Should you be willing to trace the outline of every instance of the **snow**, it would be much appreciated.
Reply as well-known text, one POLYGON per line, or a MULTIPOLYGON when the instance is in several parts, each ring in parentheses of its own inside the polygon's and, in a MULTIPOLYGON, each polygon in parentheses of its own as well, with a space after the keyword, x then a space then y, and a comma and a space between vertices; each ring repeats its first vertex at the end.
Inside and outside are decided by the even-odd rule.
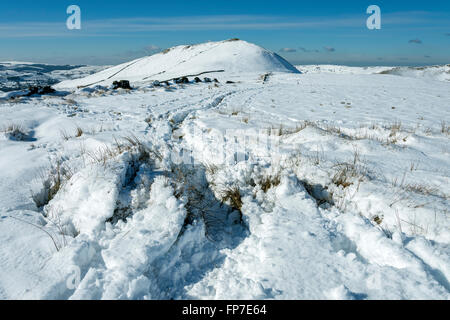
POLYGON ((42 64, 26 62, 0 62, 0 98, 8 98, 14 95, 17 95, 17 92, 12 92, 8 94, 4 93, 12 91, 25 90, 30 86, 41 85, 39 86, 52 85, 61 81, 70 79, 79 78, 105 69, 107 67, 95 66, 75 66, 42 64))
POLYGON ((303 73, 323 73, 346 74, 386 74, 416 78, 424 78, 429 80, 450 81, 450 65, 437 66, 415 67, 355 67, 332 65, 301 65, 295 67, 303 73))
POLYGON ((338 66, 300 67, 297 74, 274 55, 241 40, 175 48, 166 53, 145 58, 116 77, 134 81, 132 91, 110 89, 107 81, 80 90, 75 87, 112 74, 115 68, 89 76, 92 69, 67 71, 66 80, 81 71, 87 78, 60 83, 70 94, 1 100, 0 113, 0 299, 376 299, 450 299, 449 162, 450 83, 436 78, 379 74, 385 67, 361 69, 338 66), (175 84, 154 87, 144 78, 152 72, 166 71, 153 81, 207 70, 226 67, 227 72, 214 74, 221 83, 175 84), (58 190, 46 204, 46 185, 52 185, 58 171, 62 180, 58 190), (25 135, 13 135, 8 127, 18 125, 25 135), (234 58, 234 53, 245 55, 249 60, 234 58), (175 65, 185 59, 192 63, 175 65), (45 205, 38 208, 36 199, 45 205))
MULTIPOLYGON (((59 88, 73 88, 81 86, 88 86, 94 84, 109 85, 116 80, 127 79, 133 82, 139 82, 153 80, 163 81, 178 77, 197 74, 207 71, 216 71, 223 70, 228 75, 252 72, 291 72, 298 73, 298 70, 278 55, 253 44, 240 40, 228 40, 219 42, 211 42, 195 45, 184 45, 175 47, 151 56, 142 58, 110 68, 88 77, 79 80, 65 81, 54 87, 59 88)), ((214 72, 211 76, 222 78, 223 74, 214 72)))

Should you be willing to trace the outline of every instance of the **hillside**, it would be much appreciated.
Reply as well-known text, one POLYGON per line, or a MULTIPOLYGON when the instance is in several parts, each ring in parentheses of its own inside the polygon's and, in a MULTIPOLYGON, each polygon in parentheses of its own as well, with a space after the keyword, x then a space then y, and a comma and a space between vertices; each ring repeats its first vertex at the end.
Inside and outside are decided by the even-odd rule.
POLYGON ((224 70, 224 73, 216 73, 209 75, 219 78, 232 75, 247 73, 285 72, 300 73, 295 67, 278 55, 253 44, 240 40, 227 40, 219 42, 211 42, 195 45, 187 45, 177 46, 151 56, 145 57, 110 68, 85 78, 72 81, 65 81, 57 85, 56 88, 70 88, 95 84, 108 85, 114 81, 124 79, 136 82, 155 80, 161 81, 183 76, 198 74, 203 72, 224 70))
POLYGON ((333 74, 353 74, 357 75, 362 74, 376 74, 391 75, 414 78, 423 78, 429 80, 446 81, 450 81, 450 65, 442 65, 418 67, 385 67, 381 66, 361 67, 354 67, 335 65, 299 65, 295 67, 303 73, 318 74, 322 73, 333 74))
MULTIPOLYGON (((0 271, 0 299, 405 299, 450 299, 450 125, 450 82, 378 73, 383 70, 328 66, 302 74, 276 55, 244 41, 225 41, 188 47, 182 46, 76 80, 66 81, 58 85, 72 89, 47 95, 6 96, 0 99, 0 271), (219 77, 220 83, 200 82, 153 84, 150 79, 167 79, 212 69, 227 69, 210 77, 219 77), (114 79, 132 80, 133 90, 107 86, 114 79), (75 89, 92 81, 101 81, 102 86, 75 89)), ((65 79, 94 70, 63 70, 65 79)), ((35 75, 29 71, 15 74, 22 78, 35 75)))

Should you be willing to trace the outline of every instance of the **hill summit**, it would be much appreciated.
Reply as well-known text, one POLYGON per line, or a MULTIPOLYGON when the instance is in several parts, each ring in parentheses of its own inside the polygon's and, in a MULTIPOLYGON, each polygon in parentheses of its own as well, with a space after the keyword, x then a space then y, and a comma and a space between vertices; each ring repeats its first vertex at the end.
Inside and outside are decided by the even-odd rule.
POLYGON ((200 74, 204 72, 219 71, 224 74, 232 75, 243 73, 283 72, 300 73, 297 69, 287 61, 278 55, 261 47, 251 43, 237 39, 233 39, 217 42, 210 42, 194 45, 183 45, 174 47, 153 55, 115 66, 81 79, 65 81, 57 85, 58 88, 67 88, 81 86, 87 86, 97 84, 108 85, 117 80, 126 79, 132 81, 158 80, 162 81, 178 77, 200 74))

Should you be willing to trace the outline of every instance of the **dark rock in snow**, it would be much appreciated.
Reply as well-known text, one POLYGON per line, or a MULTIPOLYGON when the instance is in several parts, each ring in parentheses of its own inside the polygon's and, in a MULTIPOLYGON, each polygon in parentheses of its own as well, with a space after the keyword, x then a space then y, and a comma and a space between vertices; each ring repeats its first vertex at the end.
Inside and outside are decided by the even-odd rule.
POLYGON ((226 84, 233 84, 236 82, 232 81, 226 81, 226 84))
POLYGON ((205 84, 206 83, 211 83, 212 81, 210 78, 206 77, 204 79, 205 84))
POLYGON ((194 82, 197 83, 202 82, 202 81, 199 77, 195 77, 194 82))
POLYGON ((128 90, 132 90, 132 86, 131 88, 130 83, 128 80, 122 80, 118 81, 114 81, 113 84, 113 89, 116 90, 120 88, 128 90))
POLYGON ((218 79, 216 77, 213 81, 213 82, 218 83, 219 83, 218 79))
POLYGON ((44 86, 40 91, 39 89, 39 94, 43 95, 44 94, 51 94, 56 92, 57 91, 50 86, 44 86))
POLYGON ((51 94, 56 92, 57 91, 50 86, 43 86, 45 87, 37 86, 32 86, 27 90, 29 90, 26 96, 38 95, 42 95, 51 94))
POLYGON ((175 83, 180 84, 185 84, 189 83, 189 79, 186 77, 180 77, 182 78, 175 79, 175 83))

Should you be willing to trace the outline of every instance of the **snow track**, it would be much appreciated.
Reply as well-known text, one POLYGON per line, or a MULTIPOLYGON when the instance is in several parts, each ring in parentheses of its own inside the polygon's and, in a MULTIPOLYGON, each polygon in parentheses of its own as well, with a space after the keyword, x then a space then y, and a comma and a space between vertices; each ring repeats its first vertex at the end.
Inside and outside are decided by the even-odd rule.
POLYGON ((2 170, 0 181, 10 181, 11 187, 2 182, 0 192, 0 268, 8 277, 0 277, 0 298, 63 299, 450 299, 450 254, 448 230, 448 136, 438 128, 433 113, 445 120, 449 111, 442 107, 448 99, 448 84, 378 75, 342 75, 319 75, 273 74, 264 85, 258 72, 235 84, 174 86, 170 89, 141 87, 132 92, 77 91, 67 98, 36 99, 29 103, 1 105, 0 111, 8 120, 24 118, 24 127, 33 128, 35 141, 15 141, 0 139, 0 146, 15 156, 0 158, 2 167, 16 167, 16 174, 2 170), (31 173, 47 165, 48 159, 59 159, 61 166, 72 168, 72 174, 42 211, 35 207, 28 190, 23 190, 23 182, 31 183, 31 173), (275 158, 257 157, 263 148, 257 143, 245 144, 246 159, 226 144, 249 131, 260 132, 279 140, 281 147, 275 158), (35 224, 54 234, 63 244, 57 253, 48 235, 19 219, 35 224), (337 179, 340 167, 355 171, 348 181, 337 179), (83 134, 76 138, 70 129, 76 126, 84 128, 83 134), (409 131, 420 115, 425 118, 414 132, 409 131), (229 157, 222 163, 216 164, 221 149, 229 157), (185 156, 186 163, 174 162, 174 154, 185 156), (439 188, 418 188, 425 183, 435 183, 439 188), (61 128, 69 133, 67 140, 61 137, 61 128), (377 97, 374 101, 363 100, 366 95, 377 97), (343 85, 351 80, 359 85, 343 85), (396 117, 401 125, 390 123, 396 117))

